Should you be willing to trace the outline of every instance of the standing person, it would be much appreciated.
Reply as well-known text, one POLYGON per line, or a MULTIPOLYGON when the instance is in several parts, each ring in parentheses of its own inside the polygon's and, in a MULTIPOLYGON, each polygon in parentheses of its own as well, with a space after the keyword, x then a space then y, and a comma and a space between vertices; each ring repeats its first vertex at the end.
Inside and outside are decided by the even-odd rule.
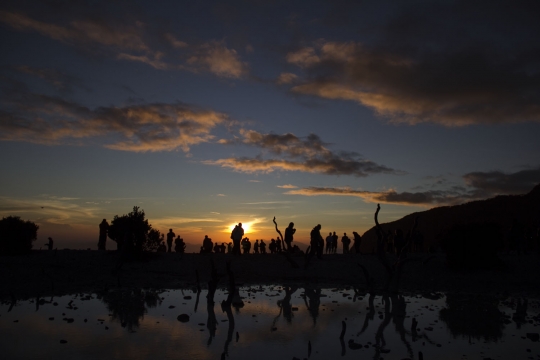
POLYGON ((312 230, 310 234, 310 242, 311 248, 310 253, 318 255, 316 256, 320 259, 322 258, 322 254, 323 250, 321 244, 321 243, 325 243, 321 236, 320 231, 322 227, 319 223, 312 230))
POLYGON ((173 229, 169 229, 169 231, 167 234, 167 245, 168 249, 167 252, 172 252, 172 247, 173 241, 176 235, 175 234, 172 230, 173 229))
POLYGON ((294 223, 292 222, 290 222, 289 226, 286 228, 285 233, 284 241, 287 247, 287 251, 290 252, 292 251, 292 247, 291 242, 292 244, 294 233, 295 235, 296 230, 294 227, 294 223))
POLYGON ((351 241, 349 237, 348 237, 346 233, 344 233, 344 235, 341 240, 341 241, 343 245, 343 254, 348 254, 349 252, 349 246, 351 241))
POLYGON ((238 223, 240 224, 236 225, 231 234, 231 238, 233 241, 233 255, 241 255, 240 243, 242 239, 244 234, 244 230, 242 227, 242 223, 238 223))
POLYGON ((354 241, 353 246, 356 254, 360 254, 361 237, 357 232, 353 232, 354 238, 353 237, 354 241))
POLYGON ((335 253, 337 252, 338 242, 338 236, 334 230, 332 237, 332 253, 336 254, 335 253))
POLYGON ((176 236, 178 237, 175 240, 175 252, 180 253, 184 253, 185 251, 186 246, 183 240, 180 236, 176 236))
POLYGON ((332 251, 333 245, 333 239, 331 231, 328 236, 326 238, 326 254, 327 254, 332 251))
POLYGON ((106 250, 106 246, 107 234, 109 227, 109 225, 106 219, 102 219, 104 220, 99 224, 99 233, 98 250, 106 250))
POLYGON ((266 254, 266 244, 262 238, 260 244, 260 246, 259 244, 261 254, 266 254))
POLYGON ((50 237, 48 237, 48 243, 47 243, 43 245, 47 246, 49 251, 53 249, 53 243, 54 243, 52 238, 50 237))
POLYGON ((257 239, 254 244, 254 253, 257 254, 259 253, 259 240, 257 239))
POLYGON ((276 241, 276 251, 279 253, 283 252, 282 251, 282 242, 280 238, 279 237, 276 241))

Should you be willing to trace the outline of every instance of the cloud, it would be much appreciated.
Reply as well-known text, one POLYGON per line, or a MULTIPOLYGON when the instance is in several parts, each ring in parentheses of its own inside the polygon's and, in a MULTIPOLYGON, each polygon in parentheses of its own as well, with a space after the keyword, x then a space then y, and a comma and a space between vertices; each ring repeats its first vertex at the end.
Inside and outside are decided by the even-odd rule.
POLYGON ((0 21, 8 25, 17 30, 24 31, 34 31, 53 39, 78 45, 92 44, 93 43, 117 48, 142 52, 150 52, 150 48, 143 39, 141 30, 142 26, 126 26, 118 22, 106 22, 103 20, 75 20, 63 25, 59 25, 35 20, 21 13, 0 11, 0 21))
POLYGON ((32 67, 24 65, 15 66, 15 70, 22 73, 37 77, 41 79, 54 86, 58 91, 65 92, 71 92, 75 86, 88 90, 88 88, 83 85, 80 79, 57 70, 53 69, 32 67))
MULTIPOLYGON (((413 40, 419 38, 428 37, 433 27, 442 32, 441 27, 448 24, 448 15, 441 14, 441 25, 434 24, 432 18, 439 18, 432 14, 416 23, 415 34, 398 45, 389 39, 404 38, 392 29, 386 29, 388 38, 384 38, 375 43, 346 42, 318 40, 312 46, 302 47, 285 55, 285 61, 299 67, 303 72, 291 89, 292 93, 309 95, 328 99, 353 101, 372 109, 379 115, 393 122, 415 124, 428 122, 449 126, 462 126, 474 124, 496 124, 540 121, 540 93, 539 89, 540 75, 537 65, 539 49, 537 45, 527 46, 518 41, 511 45, 506 42, 490 38, 472 39, 479 36, 478 31, 460 32, 461 38, 452 38, 455 34, 436 42, 413 40)), ((531 36, 539 35, 538 26, 522 28, 520 24, 515 24, 518 29, 531 36)), ((462 14, 454 13, 456 19, 463 18, 462 14)), ((512 34, 518 30, 508 29, 512 34)), ((408 18, 403 21, 414 21, 408 18)), ((486 29, 482 34, 490 32, 486 29)))
POLYGON ((144 55, 134 55, 123 53, 117 55, 117 59, 121 59, 136 62, 140 62, 148 65, 156 69, 160 70, 164 70, 176 68, 181 68, 181 66, 175 66, 166 62, 162 60, 162 53, 158 53, 152 56, 144 55))
POLYGON ((278 185, 275 187, 287 189, 291 189, 298 188, 298 187, 291 184, 288 184, 284 185, 278 185))
POLYGON ((269 173, 275 171, 299 171, 311 173, 319 173, 329 175, 352 175, 362 177, 377 173, 402 174, 401 172, 362 158, 359 154, 352 152, 334 152, 329 150, 317 135, 311 134, 305 139, 300 138, 293 134, 287 133, 282 135, 272 134, 263 134, 250 130, 241 130, 243 139, 239 138, 221 143, 230 144, 234 143, 247 145, 260 148, 270 154, 284 157, 279 159, 265 159, 261 156, 254 158, 241 157, 220 159, 213 161, 208 160, 203 163, 210 165, 215 165, 247 173, 269 173))
POLYGON ((393 189, 377 192, 353 189, 349 187, 308 187, 285 192, 285 194, 293 195, 314 196, 326 195, 333 196, 348 196, 359 197, 368 202, 375 203, 385 203, 403 205, 435 206, 446 205, 455 205, 474 200, 484 199, 505 194, 524 194, 530 192, 532 188, 540 183, 540 167, 511 173, 505 173, 500 171, 482 172, 476 172, 465 174, 463 178, 467 187, 453 186, 443 190, 434 190, 415 192, 398 192, 393 189))
POLYGON ((35 32, 52 39, 76 46, 86 51, 112 54, 117 59, 142 63, 159 70, 185 70, 195 72, 210 72, 219 77, 232 78, 241 78, 249 72, 247 64, 241 60, 236 50, 227 48, 223 42, 213 41, 191 45, 177 38, 171 33, 158 33, 149 31, 145 23, 137 21, 127 24, 121 19, 82 19, 67 21, 59 24, 36 20, 22 13, 5 11, 0 11, 0 21, 18 31, 35 32))
POLYGON ((279 84, 289 84, 295 82, 298 78, 299 77, 295 74, 291 73, 281 73, 276 80, 276 83, 279 84))
POLYGON ((538 168, 522 170, 514 173, 505 173, 501 171, 479 172, 472 172, 464 175, 463 177, 467 186, 475 188, 479 195, 486 194, 523 194, 529 192, 532 188, 540 183, 540 167, 538 168))
POLYGON ((180 103, 173 104, 157 103, 117 107, 111 106, 92 109, 60 98, 37 94, 25 93, 4 99, 4 109, 0 111, 0 141, 22 141, 43 144, 85 144, 84 140, 100 141, 104 146, 111 149, 140 152, 151 151, 169 151, 179 149, 187 152, 192 145, 210 141, 214 137, 210 133, 219 124, 225 122, 228 116, 211 110, 201 109, 180 103))
POLYGON ((240 78, 248 72, 247 64, 241 61, 235 49, 229 49, 220 42, 213 41, 202 45, 197 49, 196 54, 192 56, 188 59, 187 63, 199 69, 203 69, 221 77, 232 78, 240 78))

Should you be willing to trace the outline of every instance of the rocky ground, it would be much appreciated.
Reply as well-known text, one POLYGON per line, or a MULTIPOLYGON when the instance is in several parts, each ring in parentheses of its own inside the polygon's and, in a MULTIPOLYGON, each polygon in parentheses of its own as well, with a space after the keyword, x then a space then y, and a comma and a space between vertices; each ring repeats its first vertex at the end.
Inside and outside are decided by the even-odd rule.
MULTIPOLYGON (((287 284, 331 286, 351 286, 366 290, 366 281, 364 273, 358 264, 362 264, 374 280, 375 289, 379 289, 384 285, 386 273, 376 255, 325 255, 322 260, 312 259, 306 268, 303 254, 291 257, 300 267, 294 268, 284 255, 251 255, 235 257, 228 254, 199 254, 153 253, 143 260, 121 261, 116 251, 101 252, 97 251, 60 250, 56 251, 34 251, 24 256, 0 256, 0 299, 7 300, 14 297, 19 299, 40 296, 59 295, 82 292, 86 293, 119 287, 166 288, 170 289, 192 287, 196 285, 196 273, 198 273, 201 287, 205 288, 210 277, 210 262, 212 258, 220 276, 219 287, 227 287, 226 262, 230 260, 237 284, 287 284)), ((428 292, 445 291, 479 293, 516 293, 537 296, 540 291, 540 257, 536 254, 521 255, 513 254, 501 254, 506 270, 455 271, 447 268, 444 254, 410 254, 407 263, 403 265, 399 286, 401 292, 428 292)), ((389 254, 389 260, 394 261, 394 257, 389 254)))

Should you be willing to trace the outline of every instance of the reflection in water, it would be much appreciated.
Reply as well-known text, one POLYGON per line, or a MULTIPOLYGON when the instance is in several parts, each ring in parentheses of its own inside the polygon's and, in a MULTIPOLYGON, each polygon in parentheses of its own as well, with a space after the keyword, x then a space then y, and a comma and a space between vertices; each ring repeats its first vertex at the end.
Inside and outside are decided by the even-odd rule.
POLYGON ((259 360, 302 358, 310 355, 313 360, 339 357, 343 359, 420 359, 420 351, 429 359, 460 359, 465 354, 470 358, 522 358, 514 352, 530 350, 526 357, 540 358, 540 344, 535 335, 539 331, 533 326, 540 325, 539 302, 533 299, 506 298, 504 302, 487 296, 443 295, 406 296, 396 293, 371 291, 355 299, 350 296, 351 289, 324 289, 307 285, 302 293, 294 286, 236 287, 233 272, 228 269, 228 286, 226 277, 219 283, 216 269, 212 265, 207 290, 202 290, 201 300, 206 297, 206 304, 194 312, 195 296, 186 296, 180 291, 169 291, 159 295, 156 291, 134 289, 110 291, 99 295, 97 300, 92 294, 55 297, 53 302, 39 298, 19 302, 11 308, 9 299, 0 304, 0 345, 4 345, 5 358, 40 358, 40 351, 57 360, 71 359, 74 351, 88 354, 88 358, 129 358, 170 360, 178 358, 180 348, 183 357, 197 360, 208 359, 246 359, 255 357, 259 360), (186 315, 187 322, 176 321, 178 314, 186 315), (227 286, 227 290, 219 290, 218 285, 227 286))
POLYGON ((313 325, 316 325, 317 318, 319 314, 320 299, 321 295, 321 289, 319 288, 306 287, 303 298, 307 308, 313 320, 313 325))
POLYGON ((111 290, 101 294, 101 299, 106 306, 108 310, 112 315, 112 319, 120 323, 122 327, 127 328, 130 332, 139 327, 139 320, 143 318, 146 313, 148 308, 155 308, 161 300, 157 291, 153 290, 131 289, 120 289, 118 290, 111 290))
POLYGON ((483 339, 486 341, 496 341, 502 338, 505 321, 505 315, 498 309, 499 301, 497 298, 488 296, 476 296, 457 294, 447 294, 446 301, 447 307, 441 310, 439 314, 440 319, 445 322, 449 330, 454 337, 462 336, 471 339, 483 339))

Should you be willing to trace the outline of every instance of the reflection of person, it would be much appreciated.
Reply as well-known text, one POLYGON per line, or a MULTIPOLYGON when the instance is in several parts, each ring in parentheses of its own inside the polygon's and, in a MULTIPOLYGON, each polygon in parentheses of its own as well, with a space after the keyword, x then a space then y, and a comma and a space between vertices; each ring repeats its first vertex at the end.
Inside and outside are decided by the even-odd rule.
POLYGON ((171 230, 173 229, 169 229, 169 232, 167 234, 167 244, 168 248, 167 252, 172 252, 172 248, 173 240, 175 237, 175 233, 171 230))
POLYGON ((106 250, 106 244, 107 234, 109 227, 109 225, 106 219, 102 219, 104 220, 99 224, 99 233, 98 250, 106 250))
POLYGON ((52 250, 53 248, 53 243, 54 243, 52 238, 50 237, 48 237, 48 243, 47 243, 44 245, 48 247, 48 250, 52 250))
POLYGON ((294 227, 294 223, 292 222, 290 222, 289 226, 286 228, 285 233, 284 241, 287 247, 287 251, 291 252, 292 250, 291 244, 293 240, 293 235, 295 234, 296 230, 294 227))

